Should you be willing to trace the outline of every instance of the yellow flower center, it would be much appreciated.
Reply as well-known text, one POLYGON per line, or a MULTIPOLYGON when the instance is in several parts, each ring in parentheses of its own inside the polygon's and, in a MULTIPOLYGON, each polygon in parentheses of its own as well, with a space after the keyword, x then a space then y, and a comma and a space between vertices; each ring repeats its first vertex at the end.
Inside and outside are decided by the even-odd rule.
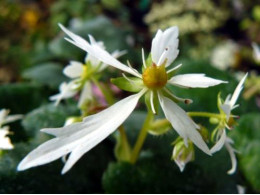
POLYGON ((148 88, 153 89, 159 89, 165 86, 167 82, 167 74, 164 65, 158 66, 155 65, 157 64, 152 64, 151 66, 145 69, 142 75, 143 81, 143 82, 148 88))
POLYGON ((81 78, 82 80, 87 79, 89 75, 87 66, 85 64, 83 67, 82 75, 81 73, 81 78))

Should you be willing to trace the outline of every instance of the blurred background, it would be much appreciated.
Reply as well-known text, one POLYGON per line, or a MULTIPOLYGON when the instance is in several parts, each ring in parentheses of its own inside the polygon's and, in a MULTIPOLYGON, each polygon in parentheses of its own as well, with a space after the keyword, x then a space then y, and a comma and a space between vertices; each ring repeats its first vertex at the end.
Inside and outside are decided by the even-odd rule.
MULTIPOLYGON (((0 162, 0 193, 237 193, 237 185, 245 186, 247 192, 260 192, 260 97, 260 49, 260 1, 240 0, 97 0, 0 0, 0 108, 10 109, 12 114, 24 114, 24 119, 10 125, 13 134, 10 136, 15 148, 9 151, 1 151, 0 162), (16 165, 26 154, 49 137, 38 131, 43 127, 62 127, 67 117, 80 114, 74 100, 69 100, 55 108, 48 97, 57 93, 60 83, 69 79, 62 73, 63 68, 72 60, 83 61, 86 53, 64 40, 64 34, 58 26, 59 22, 77 34, 85 38, 90 34, 97 40, 103 41, 108 51, 127 50, 127 54, 120 59, 124 64, 128 59, 135 68, 141 70, 141 48, 144 48, 146 55, 150 53, 151 41, 157 29, 165 29, 171 26, 178 25, 180 34, 180 54, 174 64, 184 64, 179 73, 203 72, 212 77, 229 81, 228 85, 220 86, 205 90, 190 90, 172 89, 177 95, 193 99, 194 103, 189 106, 182 106, 187 110, 217 112, 216 102, 218 91, 224 97, 233 92, 238 82, 246 72, 250 73, 238 103, 241 105, 233 113, 240 116, 238 124, 229 134, 235 141, 235 148, 239 151, 237 172, 232 176, 225 174, 232 164, 226 151, 222 151, 210 158, 197 151, 195 161, 187 165, 186 169, 182 174, 170 159, 172 150, 171 143, 175 134, 157 137, 149 136, 140 159, 136 166, 116 161, 113 154, 114 137, 107 139, 82 158, 67 175, 61 176, 60 171, 63 164, 60 160, 47 165, 22 172, 16 172, 16 165)), ((134 140, 145 116, 145 112, 140 109, 132 114, 126 125, 130 139, 134 140)), ((119 72, 109 69, 109 74, 102 79, 119 76, 119 72)), ((121 92, 118 97, 122 97, 126 94, 121 92)))

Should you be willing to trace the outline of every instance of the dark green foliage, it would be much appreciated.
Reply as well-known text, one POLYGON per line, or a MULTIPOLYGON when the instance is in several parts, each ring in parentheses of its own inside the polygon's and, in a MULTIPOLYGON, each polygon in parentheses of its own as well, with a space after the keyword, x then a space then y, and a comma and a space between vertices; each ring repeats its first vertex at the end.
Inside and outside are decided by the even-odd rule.
POLYGON ((181 173, 175 165, 167 159, 160 156, 156 156, 140 160, 136 165, 132 165, 128 163, 121 162, 115 163, 111 163, 103 176, 103 185, 106 193, 206 193, 208 189, 212 186, 212 183, 206 182, 207 175, 195 165, 189 166, 185 172, 181 173))
POLYGON ((86 155, 80 159, 78 163, 67 174, 63 175, 60 174, 63 164, 60 159, 54 162, 40 167, 34 168, 21 172, 17 172, 16 168, 18 164, 27 153, 40 144, 41 143, 25 144, 26 143, 17 144, 15 149, 6 153, 1 157, 0 166, 0 193, 102 193, 101 182, 102 173, 106 169, 108 162, 111 160, 112 152, 109 148, 109 144, 104 142, 95 148, 86 155))
POLYGON ((235 148, 239 151, 238 155, 239 159, 239 166, 241 171, 245 177, 248 182, 250 183, 253 188, 259 192, 260 192, 260 136, 260 114, 258 113, 253 113, 242 116, 241 119, 237 122, 239 122, 239 124, 233 131, 232 129, 231 135, 235 142, 235 148))
POLYGON ((63 106, 63 105, 56 106, 53 104, 48 104, 50 105, 45 105, 34 110, 27 114, 22 122, 22 124, 26 131, 30 136, 34 136, 36 132, 40 131, 40 129, 50 127, 62 127, 64 124, 67 117, 75 115, 79 115, 77 107, 74 105, 63 106))
MULTIPOLYGON (((183 174, 174 162, 170 160, 172 152, 172 148, 171 144, 177 136, 174 130, 170 130, 170 132, 165 135, 157 136, 148 135, 147 139, 144 146, 144 150, 141 154, 141 156, 136 165, 132 165, 125 162, 111 163, 103 176, 103 186, 106 193, 237 193, 236 184, 238 184, 240 180, 240 175, 228 176, 227 172, 231 167, 231 163, 227 152, 224 150, 210 157, 198 150, 196 152, 196 161, 187 164, 183 174)), ((130 140, 133 144, 142 123, 145 117, 145 112, 134 112, 126 122, 126 127, 130 140)))
POLYGON ((48 99, 49 94, 48 93, 42 86, 36 84, 26 83, 20 83, 16 84, 9 84, 1 85, 0 88, 0 108, 6 108, 11 110, 11 114, 17 113, 22 114, 27 112, 39 106, 42 102, 46 102, 48 99))

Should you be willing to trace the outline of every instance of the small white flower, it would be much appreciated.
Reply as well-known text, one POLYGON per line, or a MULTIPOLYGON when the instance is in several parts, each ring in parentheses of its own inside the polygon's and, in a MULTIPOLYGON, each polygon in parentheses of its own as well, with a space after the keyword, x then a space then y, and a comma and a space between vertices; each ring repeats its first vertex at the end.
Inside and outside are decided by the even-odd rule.
POLYGON ((259 63, 260 61, 260 50, 258 45, 254 42, 252 43, 253 51, 253 57, 255 60, 255 61, 259 63))
POLYGON ((231 144, 233 144, 233 140, 226 135, 226 128, 230 129, 228 122, 234 117, 232 116, 231 115, 231 111, 240 105, 235 105, 238 98, 243 88, 243 85, 248 74, 246 74, 241 80, 237 86, 232 96, 229 94, 226 98, 224 103, 219 105, 220 112, 222 116, 222 119, 219 124, 219 129, 217 133, 217 140, 216 144, 212 147, 210 151, 213 153, 217 152, 217 151, 221 150, 221 149, 224 145, 228 151, 230 155, 232 164, 232 168, 228 171, 228 174, 232 174, 235 172, 237 163, 235 155, 235 151, 232 147, 231 144))
MULTIPOLYGON (((74 124, 61 128, 43 129, 42 131, 56 136, 57 137, 43 144, 27 155, 19 165, 17 170, 23 170, 32 167, 48 163, 69 153, 71 153, 62 171, 63 174, 70 169, 83 154, 87 152, 116 130, 126 119, 132 112, 136 106, 139 99, 145 94, 149 94, 151 107, 154 113, 156 109, 153 102, 154 98, 158 98, 163 111, 167 119, 169 120, 173 127, 183 139, 186 146, 188 146, 188 140, 190 140, 205 153, 211 155, 209 149, 197 129, 199 128, 183 109, 178 106, 172 99, 185 102, 189 100, 176 97, 167 90, 165 86, 168 83, 172 85, 184 87, 199 87, 204 88, 225 82, 207 77, 203 74, 185 74, 171 77, 168 80, 167 75, 181 66, 180 65, 166 72, 165 67, 169 66, 177 56, 179 52, 178 47, 178 27, 171 27, 163 32, 159 29, 152 43, 151 53, 153 64, 148 67, 146 66, 143 52, 143 65, 145 69, 142 75, 130 66, 121 63, 106 51, 96 45, 91 45, 85 40, 71 32, 61 25, 60 26, 63 30, 71 39, 65 39, 86 51, 91 55, 104 63, 128 73, 142 80, 142 89, 136 94, 128 97, 118 102, 100 113, 86 117, 83 122, 74 124)), ((132 80, 124 76, 131 84, 132 80)))
MULTIPOLYGON (((70 98, 74 96, 81 90, 80 99, 78 105, 79 109, 83 106, 85 102, 90 100, 93 98, 93 94, 91 88, 91 83, 89 78, 91 74, 94 74, 103 71, 108 65, 104 63, 103 64, 100 60, 89 54, 87 54, 85 58, 85 62, 84 64, 80 62, 76 61, 70 61, 70 64, 64 68, 63 72, 65 75, 73 80, 68 83, 64 82, 60 85, 60 93, 52 96, 50 98, 51 101, 56 101, 55 106, 59 104, 61 100, 70 98), (87 65, 88 64, 91 66, 87 67, 87 65)), ((96 42, 96 41, 91 35, 90 38, 90 45, 93 46, 98 47, 101 49, 105 49, 103 42, 96 42)), ((125 51, 121 51, 115 50, 111 55, 116 58, 120 57, 126 53, 125 51)))
POLYGON ((6 136, 9 134, 10 134, 9 129, 9 127, 5 126, 6 127, 0 128, 0 150, 4 149, 5 150, 9 150, 14 148, 14 146, 13 146, 9 137, 6 136))
POLYGON ((3 149, 7 150, 12 149, 13 149, 13 146, 11 142, 10 138, 7 137, 8 134, 10 134, 9 129, 9 127, 7 126, 1 127, 4 125, 11 122, 18 120, 22 118, 22 115, 14 115, 8 116, 8 115, 10 111, 6 109, 1 109, 0 112, 0 150, 3 149))
POLYGON ((12 115, 8 116, 8 115, 10 111, 7 109, 1 109, 0 112, 0 127, 4 125, 5 124, 18 120, 22 118, 22 115, 12 115))
POLYGON ((59 88, 60 93, 57 94, 50 97, 51 102, 52 101, 55 101, 55 105, 58 105, 62 99, 67 99, 72 97, 76 95, 77 91, 76 88, 77 90, 77 84, 73 82, 69 82, 69 83, 64 82, 62 83, 61 84, 59 88))
POLYGON ((193 160, 194 160, 194 150, 193 145, 190 141, 188 144, 188 146, 187 148, 183 142, 184 141, 179 141, 181 142, 176 143, 173 150, 172 158, 178 166, 181 172, 183 172, 184 168, 185 168, 186 164, 193 160))
POLYGON ((218 46, 212 51, 211 60, 212 65, 217 68, 221 70, 225 70, 234 65, 235 61, 235 55, 238 51, 239 48, 237 44, 230 40, 223 43, 222 43, 218 46))

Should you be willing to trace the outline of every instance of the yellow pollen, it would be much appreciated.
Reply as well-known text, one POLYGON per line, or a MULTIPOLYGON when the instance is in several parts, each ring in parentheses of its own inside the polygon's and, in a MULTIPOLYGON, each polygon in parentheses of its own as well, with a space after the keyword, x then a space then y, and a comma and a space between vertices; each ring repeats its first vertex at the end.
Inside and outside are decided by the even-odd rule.
POLYGON ((167 74, 164 65, 158 66, 155 65, 157 64, 152 64, 151 66, 145 69, 142 75, 143 81, 143 82, 148 88, 153 89, 159 89, 165 86, 167 82, 167 74))
POLYGON ((85 66, 84 64, 83 69, 81 76, 82 79, 86 79, 88 76, 88 72, 86 64, 85 66))

